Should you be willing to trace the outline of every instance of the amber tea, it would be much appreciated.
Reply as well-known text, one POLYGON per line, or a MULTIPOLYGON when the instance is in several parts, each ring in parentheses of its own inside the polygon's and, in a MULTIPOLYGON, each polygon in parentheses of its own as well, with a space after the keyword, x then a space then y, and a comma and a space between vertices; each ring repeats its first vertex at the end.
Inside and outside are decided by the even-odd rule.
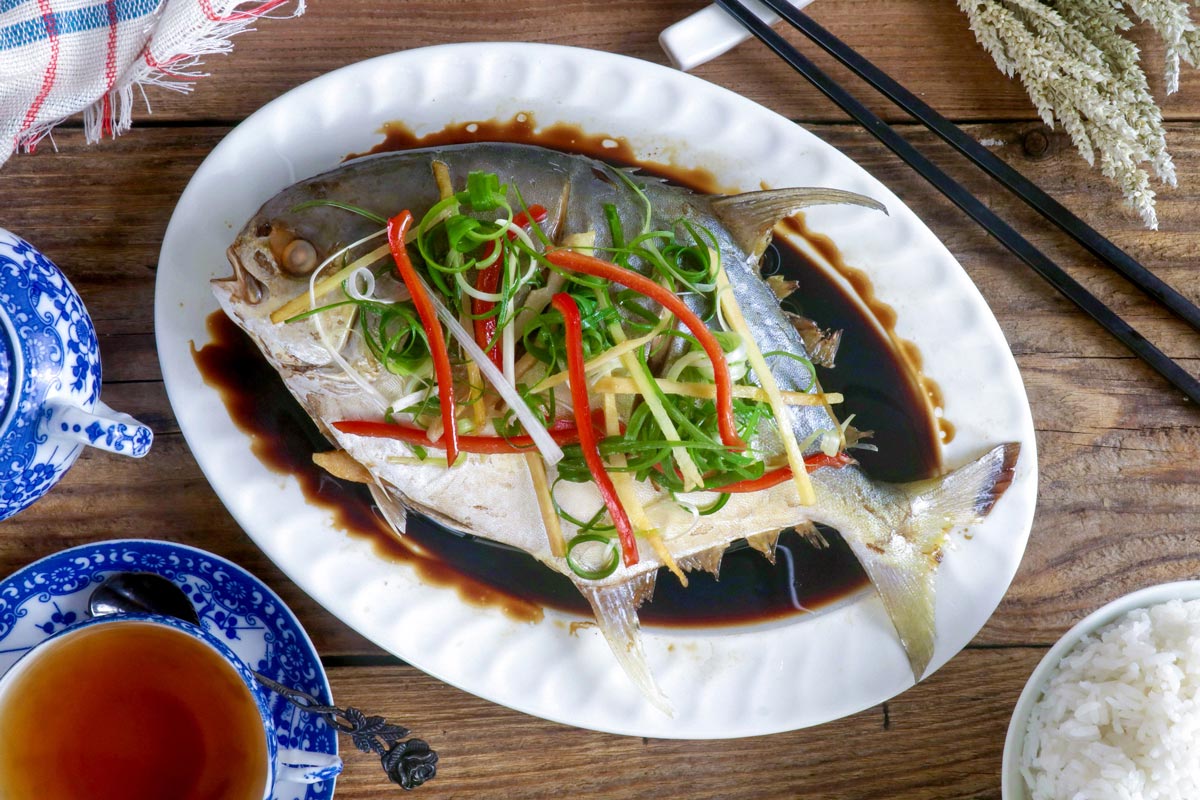
POLYGON ((89 626, 39 648, 0 690, 0 800, 261 800, 268 780, 267 737, 254 697, 233 667, 212 647, 184 632, 162 625, 136 621, 119 621, 89 626))

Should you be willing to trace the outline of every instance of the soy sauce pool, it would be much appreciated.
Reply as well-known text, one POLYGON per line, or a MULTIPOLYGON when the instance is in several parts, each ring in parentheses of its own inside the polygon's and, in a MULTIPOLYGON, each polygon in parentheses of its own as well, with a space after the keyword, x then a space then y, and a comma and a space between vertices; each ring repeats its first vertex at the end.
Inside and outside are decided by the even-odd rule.
MULTIPOLYGON (((430 584, 455 587, 467 602, 499 608, 516 620, 539 620, 545 607, 588 616, 588 606, 568 579, 546 568, 530 556, 459 536, 418 515, 411 515, 407 536, 400 540, 377 514, 365 486, 337 480, 312 463, 312 453, 329 449, 329 445, 248 337, 218 310, 207 319, 211 341, 193 354, 206 382, 218 389, 235 424, 251 437, 254 454, 272 470, 296 477, 309 502, 333 511, 337 525, 352 535, 369 539, 381 557, 411 565, 430 584)), ((845 410, 864 428, 874 430, 879 452, 860 452, 860 462, 873 475, 891 480, 913 480, 937 474, 939 465, 935 426, 917 380, 859 303, 790 247, 778 247, 780 270, 801 279, 805 310, 814 314, 819 310, 844 327, 838 368, 819 371, 825 388, 846 394, 845 410)), ((821 608, 849 596, 866 585, 867 578, 839 535, 825 530, 828 548, 819 548, 791 533, 781 535, 775 565, 750 549, 732 550, 723 559, 719 582, 707 573, 693 573, 686 591, 670 575, 662 575, 652 600, 639 613, 644 624, 694 627, 770 621, 821 608)))
MULTIPOLYGON (((247 337, 218 311, 208 319, 212 341, 193 354, 207 382, 220 392, 235 423, 252 438, 255 455, 272 469, 296 477, 310 503, 333 510, 338 525, 353 535, 370 539, 381 557, 408 564, 428 583, 454 587, 468 603, 497 607, 515 619, 538 620, 546 607, 590 618, 590 610, 572 583, 527 555, 455 534, 418 515, 410 515, 407 536, 400 538, 379 518, 364 487, 335 480, 312 463, 312 454, 330 447, 247 337)), ((940 472, 939 426, 930 406, 931 385, 920 377, 913 351, 895 337, 885 306, 862 302, 862 276, 845 284, 850 273, 827 243, 814 236, 810 240, 840 274, 831 274, 785 241, 772 246, 772 268, 799 282, 799 310, 823 327, 844 330, 836 368, 818 370, 825 390, 846 394, 839 415, 855 414, 855 427, 873 431, 878 452, 855 452, 867 473, 881 480, 904 481, 930 477, 940 472)), ((826 547, 819 548, 790 532, 781 536, 774 565, 751 549, 733 549, 724 556, 719 581, 706 573, 691 573, 687 590, 668 574, 661 575, 653 599, 639 611, 643 625, 701 627, 766 622, 812 611, 847 598, 867 585, 867 577, 837 532, 825 530, 826 547)), ((528 142, 627 164, 630 160, 622 142, 560 126, 538 135, 531 119, 516 119, 510 125, 471 123, 419 138, 392 126, 386 143, 375 151, 458 143, 482 139, 528 142)), ((720 189, 706 172, 642 164, 663 177, 705 191, 720 189)), ((810 238, 799 226, 792 233, 810 238)))

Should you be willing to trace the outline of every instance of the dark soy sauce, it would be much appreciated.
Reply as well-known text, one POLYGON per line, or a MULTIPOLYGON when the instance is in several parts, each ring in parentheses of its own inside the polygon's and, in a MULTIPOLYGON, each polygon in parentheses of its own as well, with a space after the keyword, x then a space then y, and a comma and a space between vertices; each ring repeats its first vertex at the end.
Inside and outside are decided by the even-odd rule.
MULTIPOLYGON (((453 533, 418 515, 410 515, 407 536, 397 537, 379 517, 364 486, 337 481, 311 462, 312 453, 330 447, 247 337, 218 310, 208 320, 212 341, 193 354, 206 381, 220 392, 236 424, 252 438, 255 455, 273 470, 296 476, 310 502, 334 511, 338 525, 352 535, 370 538, 380 556, 412 565, 428 583, 455 587, 468 602, 497 607, 516 619, 537 620, 545 607, 590 616, 590 610, 571 582, 525 554, 453 533)), ((792 233, 806 237, 853 287, 851 291, 785 241, 771 246, 771 269, 800 282, 800 289, 787 303, 824 327, 844 330, 836 368, 818 370, 825 390, 846 394, 838 416, 854 413, 857 429, 873 430, 878 452, 855 451, 864 469, 879 480, 904 481, 930 477, 941 472, 940 445, 949 430, 932 412, 940 404, 936 386, 920 375, 920 354, 893 334, 894 313, 871 297, 869 283, 861 273, 841 263, 832 244, 794 224, 792 233)), ((643 623, 670 626, 705 626, 765 622, 817 609, 842 599, 867 585, 867 577, 841 538, 834 531, 822 530, 829 547, 819 548, 789 531, 781 536, 774 565, 751 548, 732 549, 724 556, 719 581, 707 573, 691 573, 687 590, 668 574, 661 574, 654 596, 639 612, 643 623)), ((625 143, 562 125, 536 132, 532 117, 523 115, 507 123, 469 123, 419 138, 397 124, 385 127, 386 141, 371 152, 479 141, 518 141, 586 154, 620 164, 633 164, 633 153, 625 143)), ((709 172, 640 164, 644 169, 700 191, 720 190, 709 172)))

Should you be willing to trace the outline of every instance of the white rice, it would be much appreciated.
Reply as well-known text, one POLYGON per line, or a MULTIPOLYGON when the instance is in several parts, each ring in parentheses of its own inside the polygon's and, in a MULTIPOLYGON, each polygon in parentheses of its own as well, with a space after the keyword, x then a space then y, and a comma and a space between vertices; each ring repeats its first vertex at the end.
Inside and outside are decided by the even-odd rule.
POLYGON ((1136 610, 1081 640, 1059 665, 1032 710, 1021 756, 1021 770, 1033 800, 1192 800, 1200 799, 1200 601, 1172 601, 1146 609, 1136 610))

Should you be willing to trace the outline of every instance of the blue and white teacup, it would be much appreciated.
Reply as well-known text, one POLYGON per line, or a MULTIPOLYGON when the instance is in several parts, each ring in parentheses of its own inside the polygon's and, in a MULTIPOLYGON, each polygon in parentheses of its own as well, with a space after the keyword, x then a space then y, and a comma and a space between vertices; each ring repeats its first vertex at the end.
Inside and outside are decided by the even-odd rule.
MULTIPOLYGON (((258 682, 250 666, 238 656, 220 639, 201 627, 174 617, 152 614, 132 614, 122 613, 92 618, 64 629, 42 641, 22 656, 0 679, 0 728, 4 727, 4 716, 14 693, 23 689, 23 676, 46 667, 44 659, 53 658, 56 649, 70 638, 83 635, 99 626, 153 625, 166 627, 185 634, 210 648, 241 679, 256 705, 266 748, 266 767, 261 794, 262 800, 271 800, 275 795, 276 785, 281 783, 312 784, 333 780, 342 772, 343 763, 336 754, 282 747, 271 704, 279 699, 258 682)), ((120 768, 136 768, 136 758, 123 754, 120 768)), ((103 735, 104 723, 98 720, 97 735, 103 735)), ((125 686, 111 686, 111 691, 126 692, 125 686)), ((178 692, 188 692, 187 685, 178 685, 178 692)), ((176 704, 163 697, 169 708, 175 708, 176 704)), ((131 663, 128 669, 136 671, 140 665, 131 663)), ((180 725, 190 724, 188 720, 180 719, 180 725)), ((183 751, 183 757, 194 755, 183 751)), ((179 792, 188 791, 182 785, 179 792)), ((47 708, 46 713, 53 713, 53 709, 47 708)), ((198 752, 197 759, 206 755, 198 752)), ((252 735, 259 735, 256 727, 252 735)), ((0 786, 0 797, 5 794, 0 786)))
POLYGON ((150 450, 153 431, 126 414, 115 412, 100 401, 101 363, 96 332, 80 297, 62 272, 28 242, 0 228, 0 520, 12 516, 37 500, 59 481, 86 445, 140 458, 150 450))

